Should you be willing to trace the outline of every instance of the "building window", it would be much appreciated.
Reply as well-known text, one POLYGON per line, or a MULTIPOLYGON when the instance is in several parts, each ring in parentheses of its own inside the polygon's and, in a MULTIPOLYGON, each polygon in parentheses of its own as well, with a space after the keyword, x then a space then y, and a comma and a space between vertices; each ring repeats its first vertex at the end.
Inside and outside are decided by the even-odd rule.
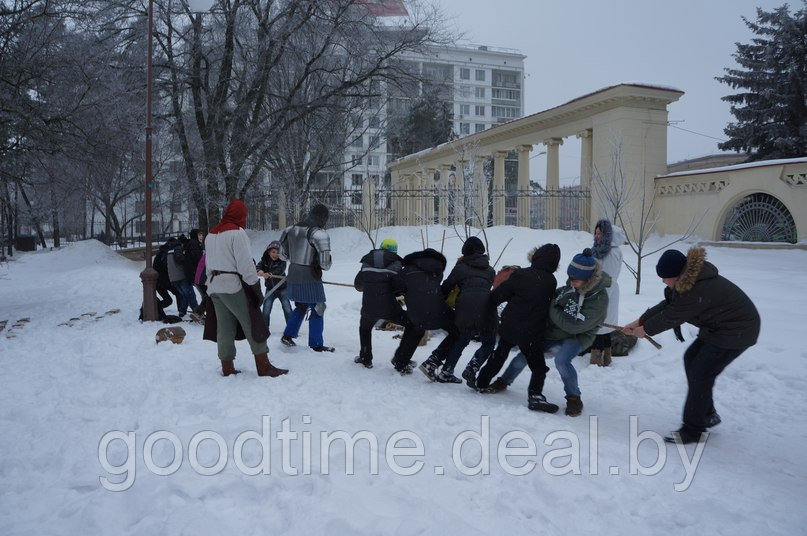
POLYGON ((460 115, 461 115, 465 116, 470 115, 470 105, 468 104, 460 104, 460 115))
POLYGON ((470 69, 468 68, 460 68, 460 79, 465 80, 469 80, 470 78, 470 69))
POLYGON ((508 118, 508 119, 520 117, 520 109, 516 107, 498 106, 492 106, 492 116, 499 118, 508 118))
POLYGON ((368 166, 376 166, 376 167, 380 165, 380 157, 377 155, 368 155, 368 166))
POLYGON ((369 118, 369 127, 372 128, 380 128, 380 126, 381 122, 379 117, 378 116, 374 116, 369 118))
POLYGON ((373 134, 370 139, 370 143, 369 147, 372 149, 378 148, 381 144, 381 140, 379 134, 373 134))
POLYGON ((476 123, 478 124, 475 124, 475 132, 481 132, 485 130, 485 124, 480 123, 476 123))
POLYGON ((492 99, 502 100, 519 101, 520 99, 520 90, 505 89, 495 88, 492 91, 492 99))
POLYGON ((358 155, 352 155, 351 158, 351 165, 354 166, 361 166, 363 161, 362 156, 358 155))
POLYGON ((364 175, 355 173, 351 175, 351 180, 352 186, 362 186, 363 176, 364 175))
POLYGON ((483 105, 476 105, 475 108, 475 115, 478 116, 484 116, 485 114, 485 108, 487 108, 483 105))
POLYGON ((482 87, 476 87, 475 90, 475 97, 478 98, 484 99, 485 97, 486 92, 486 88, 482 87))
POLYGON ((460 134, 465 135, 466 135, 470 133, 470 124, 468 123, 460 123, 460 134))
POLYGON ((486 77, 485 76, 485 70, 484 70, 479 69, 475 70, 475 80, 478 81, 485 81, 486 77))
POLYGON ((363 137, 359 136, 352 141, 351 146, 354 147, 363 147, 363 137))

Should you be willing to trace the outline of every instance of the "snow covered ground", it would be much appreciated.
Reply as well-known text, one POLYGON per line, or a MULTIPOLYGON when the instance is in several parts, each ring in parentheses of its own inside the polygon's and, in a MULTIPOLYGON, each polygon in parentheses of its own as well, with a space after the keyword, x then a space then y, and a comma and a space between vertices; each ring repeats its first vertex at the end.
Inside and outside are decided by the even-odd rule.
MULTIPOLYGON (((701 534, 799 534, 805 530, 806 455, 807 351, 804 343, 807 252, 708 248, 708 259, 752 297, 763 316, 761 341, 729 367, 718 380, 715 402, 723 419, 698 457, 690 444, 683 459, 675 445, 658 445, 650 438, 636 448, 637 434, 646 431, 665 433, 678 427, 686 387, 681 357, 686 347, 669 332, 658 336, 663 351, 641 341, 629 357, 615 358, 612 368, 589 367, 585 358, 576 359, 585 408, 580 418, 533 413, 526 408, 526 373, 502 395, 479 395, 463 385, 429 384, 421 374, 399 377, 388 363, 397 343, 390 332, 374 332, 375 368, 369 371, 352 363, 358 349, 360 294, 349 288, 327 286, 326 343, 337 347, 335 354, 317 354, 305 348, 306 324, 295 349, 281 347, 282 311, 275 307, 269 344, 271 361, 292 371, 280 379, 257 378, 247 343, 239 343, 237 365, 244 373, 227 379, 220 376, 215 344, 201 340, 201 326, 185 323, 188 336, 182 345, 153 342, 158 325, 137 322, 142 264, 126 260, 93 240, 50 252, 22 254, 0 269, 0 319, 9 321, 0 339, 0 534, 487 534, 498 532, 513 534, 676 534, 696 529, 701 534), (354 474, 347 474, 345 444, 337 439, 321 459, 320 432, 340 432, 357 437, 354 474), (59 324, 88 311, 100 314, 116 307, 122 312, 95 320, 84 316, 70 327, 59 324), (483 452, 474 435, 490 425, 480 474, 473 474, 483 452), (503 457, 502 439, 512 447, 524 447, 516 457, 503 457), (215 467, 221 447, 227 452, 226 467, 215 467), (12 324, 25 316, 30 322, 12 330, 12 324)), ((487 231, 494 259, 512 236, 500 264, 524 264, 529 247, 555 241, 563 251, 561 267, 592 240, 589 233, 498 228, 487 231)), ((371 248, 366 236, 352 228, 331 230, 335 264, 325 279, 351 284, 360 256, 371 248)), ((646 259, 643 294, 634 296, 632 275, 622 272, 621 322, 628 322, 662 297, 662 287, 654 272, 656 256, 646 259)), ((396 238, 402 254, 421 248, 420 228, 393 228, 378 233, 396 238)), ((563 407, 563 387, 551 360, 545 395, 563 407)), ((450 269, 462 243, 449 228, 444 245, 450 269)), ((251 233, 255 258, 278 232, 251 233)), ((429 244, 439 249, 442 227, 428 228, 429 244)), ((440 334, 414 356, 420 362, 440 340, 440 334)), ((691 342, 696 329, 685 325, 684 336, 691 342)), ((477 345, 464 353, 461 368, 477 345)))

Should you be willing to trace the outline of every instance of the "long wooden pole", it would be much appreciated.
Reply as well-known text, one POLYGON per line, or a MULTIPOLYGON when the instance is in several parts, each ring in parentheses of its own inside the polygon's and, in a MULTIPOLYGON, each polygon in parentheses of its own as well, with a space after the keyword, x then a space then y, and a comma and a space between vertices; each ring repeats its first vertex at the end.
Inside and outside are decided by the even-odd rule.
MULTIPOLYGON (((662 345, 655 341, 652 337, 648 335, 644 335, 644 339, 648 340, 654 347, 658 349, 662 349, 662 345)), ((621 331, 624 329, 622 326, 615 325, 603 322, 599 325, 609 328, 621 331)))

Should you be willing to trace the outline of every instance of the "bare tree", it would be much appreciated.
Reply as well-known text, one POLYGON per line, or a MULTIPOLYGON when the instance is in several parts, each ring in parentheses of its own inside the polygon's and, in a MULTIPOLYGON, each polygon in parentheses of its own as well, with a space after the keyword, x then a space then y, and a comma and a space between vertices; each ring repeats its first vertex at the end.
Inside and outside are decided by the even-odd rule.
POLYGON ((383 25, 362 2, 354 0, 234 0, 218 3, 213 13, 203 16, 191 12, 185 0, 166 3, 157 34, 163 69, 161 89, 169 106, 170 120, 179 144, 186 176, 202 227, 218 217, 219 208, 226 200, 245 194, 266 169, 271 170, 275 157, 285 139, 307 129, 297 125, 325 108, 343 106, 351 99, 364 100, 373 82, 394 79, 399 73, 391 59, 441 37, 435 11, 415 7, 406 21, 395 28, 383 25))
POLYGON ((681 235, 671 240, 660 247, 649 251, 645 250, 646 242, 653 232, 656 224, 662 218, 655 209, 656 190, 652 180, 640 179, 635 183, 640 185, 640 208, 637 222, 628 210, 621 210, 617 215, 616 220, 625 232, 628 244, 636 256, 636 267, 632 266, 625 261, 625 265, 636 280, 635 295, 640 293, 642 277, 642 265, 643 259, 690 237, 706 215, 706 210, 698 217, 693 217, 686 231, 681 235), (648 181, 653 192, 648 193, 646 190, 648 181))

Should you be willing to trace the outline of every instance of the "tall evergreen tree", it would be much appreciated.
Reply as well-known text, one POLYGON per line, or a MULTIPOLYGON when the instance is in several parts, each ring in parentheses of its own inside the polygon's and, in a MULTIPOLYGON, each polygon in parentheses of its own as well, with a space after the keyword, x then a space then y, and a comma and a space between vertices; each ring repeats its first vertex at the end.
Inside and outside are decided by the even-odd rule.
POLYGON ((387 135, 388 151, 393 158, 399 158, 424 149, 433 147, 453 139, 453 115, 450 103, 440 98, 437 93, 429 92, 421 96, 407 107, 403 113, 395 114, 390 118, 387 127, 387 135))
POLYGON ((803 7, 791 15, 787 4, 768 12, 758 8, 755 23, 743 17, 745 23, 756 36, 748 43, 736 43, 737 51, 733 56, 741 68, 725 68, 726 75, 715 79, 743 91, 722 98, 731 105, 731 112, 737 120, 723 129, 729 140, 718 145, 720 149, 747 153, 749 161, 807 156, 807 0, 802 0, 803 7))

